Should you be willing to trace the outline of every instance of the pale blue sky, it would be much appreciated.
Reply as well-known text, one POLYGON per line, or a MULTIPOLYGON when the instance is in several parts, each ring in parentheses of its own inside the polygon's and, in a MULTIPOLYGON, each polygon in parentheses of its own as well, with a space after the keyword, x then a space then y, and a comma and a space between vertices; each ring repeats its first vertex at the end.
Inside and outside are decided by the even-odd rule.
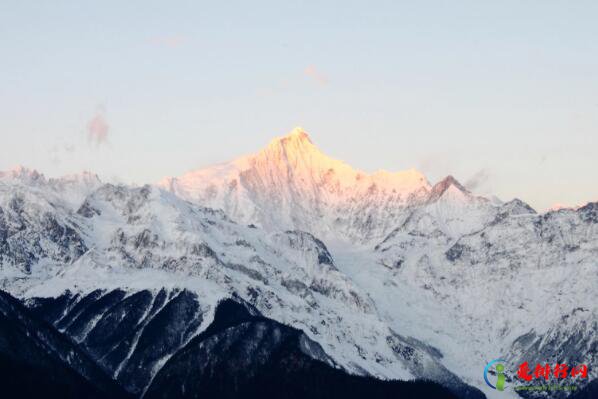
POLYGON ((419 168, 433 182, 450 173, 465 183, 473 176, 481 177, 478 191, 508 199, 517 196, 540 209, 559 203, 574 205, 598 198, 598 1, 327 1, 160 2, 144 1, 2 1, 0 8, 0 170, 22 163, 52 176, 89 169, 108 179, 145 183, 252 152, 300 124, 325 153, 365 170, 419 168), (90 121, 95 119, 95 140, 89 140, 90 121))

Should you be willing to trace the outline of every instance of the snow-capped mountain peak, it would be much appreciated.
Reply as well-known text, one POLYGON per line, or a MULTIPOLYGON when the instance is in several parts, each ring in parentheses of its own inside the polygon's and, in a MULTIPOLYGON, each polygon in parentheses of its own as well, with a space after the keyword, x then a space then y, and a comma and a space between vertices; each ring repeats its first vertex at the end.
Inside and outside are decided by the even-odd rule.
POLYGON ((301 127, 296 127, 286 135, 272 139, 269 146, 283 145, 284 146, 288 145, 303 146, 310 145, 315 148, 308 133, 301 127))
POLYGON ((35 187, 40 190, 39 194, 43 197, 52 198, 52 201, 64 202, 66 206, 75 209, 79 208, 85 197, 103 184, 97 174, 87 171, 54 178, 48 178, 43 174, 34 169, 32 169, 22 166, 18 166, 5 171, 0 171, 0 184, 5 184, 8 191, 15 191, 17 187, 28 188, 35 187))
POLYGON ((394 222, 396 210, 413 204, 425 202, 431 187, 424 175, 414 169, 398 172, 378 171, 372 174, 355 169, 346 163, 328 156, 320 150, 302 128, 296 128, 287 135, 276 138, 260 151, 254 154, 242 157, 230 162, 190 172, 180 177, 163 179, 158 185, 190 201, 206 206, 222 209, 235 220, 242 223, 258 225, 270 231, 296 229, 308 231, 324 237, 332 233, 348 238, 383 237, 394 222))
POLYGON ((101 180, 97 174, 89 171, 83 171, 79 173, 70 174, 53 178, 48 178, 42 173, 34 169, 21 165, 16 166, 4 171, 0 171, 0 181, 2 180, 16 182, 20 182, 28 184, 35 182, 41 183, 58 184, 64 185, 68 184, 73 185, 89 185, 98 186, 102 183, 101 180))
POLYGON ((437 200, 448 192, 450 196, 451 195, 458 198, 471 196, 471 193, 464 186, 451 175, 449 175, 434 185, 431 190, 429 198, 429 201, 432 202, 437 200))
POLYGON ((31 183, 39 181, 45 181, 45 176, 41 173, 34 169, 31 169, 21 165, 18 165, 14 167, 5 171, 0 171, 0 180, 6 180, 21 181, 25 183, 31 183))

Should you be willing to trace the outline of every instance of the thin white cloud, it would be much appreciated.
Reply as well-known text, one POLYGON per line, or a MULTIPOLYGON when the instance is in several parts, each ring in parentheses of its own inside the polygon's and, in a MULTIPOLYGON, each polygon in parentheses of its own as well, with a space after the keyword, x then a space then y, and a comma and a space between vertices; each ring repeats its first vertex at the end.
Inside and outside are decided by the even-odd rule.
POLYGON ((491 178, 491 174, 488 169, 481 169, 472 176, 465 182, 465 186, 468 190, 472 191, 477 190, 487 185, 491 178))
POLYGON ((304 74, 308 77, 313 80, 320 85, 325 85, 328 83, 328 79, 326 75, 325 75, 313 65, 309 65, 311 66, 307 66, 304 70, 304 74))
POLYGON ((98 146, 108 142, 108 138, 109 130, 109 126, 106 120, 103 110, 99 110, 89 121, 87 127, 88 138, 89 142, 93 144, 98 146))

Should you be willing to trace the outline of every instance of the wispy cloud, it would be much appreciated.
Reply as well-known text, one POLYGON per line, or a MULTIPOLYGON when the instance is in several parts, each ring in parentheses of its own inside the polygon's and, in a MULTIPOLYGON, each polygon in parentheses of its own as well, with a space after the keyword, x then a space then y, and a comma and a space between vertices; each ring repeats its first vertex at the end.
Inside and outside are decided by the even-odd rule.
POLYGON ((99 107, 95 114, 89 121, 87 125, 88 140, 91 143, 98 146, 104 144, 108 142, 109 126, 106 119, 105 114, 103 107, 99 107))
POLYGON ((326 75, 325 75, 318 69, 315 66, 312 65, 308 66, 304 69, 304 75, 305 75, 320 85, 325 85, 328 83, 328 79, 326 75))
POLYGON ((472 175, 465 183, 465 187, 471 191, 477 190, 483 187, 488 184, 491 178, 491 172, 487 169, 482 169, 472 175))

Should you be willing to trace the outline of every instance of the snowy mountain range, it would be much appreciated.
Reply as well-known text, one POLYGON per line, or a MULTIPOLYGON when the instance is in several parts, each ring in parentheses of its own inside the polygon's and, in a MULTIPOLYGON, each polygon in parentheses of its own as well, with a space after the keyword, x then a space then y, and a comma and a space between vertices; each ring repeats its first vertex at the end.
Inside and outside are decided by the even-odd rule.
MULTIPOLYGON (((127 395, 150 397, 183 396, 179 386, 189 386, 195 394, 206 387, 194 382, 212 375, 204 370, 231 369, 208 350, 245 359, 257 378, 272 365, 298 358, 307 367, 325 367, 324 374, 337 381, 337 372, 383 380, 430 380, 457 397, 518 397, 512 386, 502 393, 487 387, 481 374, 488 361, 502 356, 513 370, 521 362, 588 364, 590 378, 577 381, 580 389, 597 377, 598 329, 598 203, 539 214, 519 199, 503 202, 474 195, 450 175, 433 186, 419 171, 365 173, 324 155, 299 127, 286 136, 277 138, 256 154, 142 187, 104 184, 91 172, 52 180, 24 167, 0 173, 0 288, 19 300, 29 313, 66 337, 127 395), (243 311, 217 312, 230 299, 243 311), (227 324, 215 315, 229 312, 241 317, 227 324), (247 349, 229 352, 233 344, 247 349), (191 368, 198 374, 184 374, 191 368)), ((514 375, 507 373, 508 381, 515 383, 514 375)))

